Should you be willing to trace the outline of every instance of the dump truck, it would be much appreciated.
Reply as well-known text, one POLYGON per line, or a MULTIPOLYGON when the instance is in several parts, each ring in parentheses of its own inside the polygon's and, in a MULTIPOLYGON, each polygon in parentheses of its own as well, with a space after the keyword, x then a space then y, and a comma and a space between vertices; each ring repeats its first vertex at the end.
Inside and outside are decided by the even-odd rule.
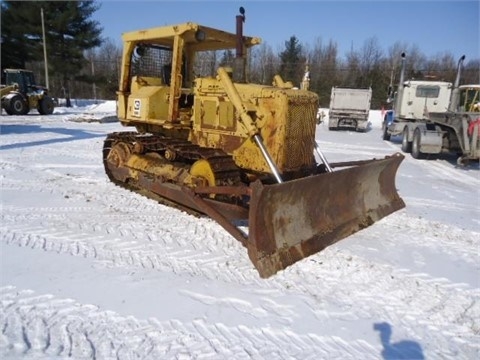
POLYGON ((336 130, 342 128, 352 128, 359 132, 365 132, 368 127, 368 120, 371 103, 372 93, 372 88, 365 89, 333 87, 332 86, 329 109, 329 130, 336 130))
POLYGON ((318 95, 309 91, 296 89, 277 76, 277 85, 250 84, 246 80, 246 54, 249 48, 261 43, 261 38, 243 35, 244 12, 236 16, 236 32, 232 33, 190 22, 123 33, 123 54, 117 102, 117 112, 120 123, 135 130, 109 133, 104 141, 103 160, 106 174, 113 183, 194 215, 211 217, 247 249, 248 256, 262 278, 268 277, 283 269, 368 226, 405 206, 395 187, 396 172, 404 156, 399 153, 379 159, 360 159, 339 163, 328 162, 315 141, 318 95), (203 62, 196 62, 205 52, 235 50, 235 58, 230 67, 220 66, 213 74, 200 74, 203 62))
POLYGON ((5 83, 0 87, 1 105, 8 115, 24 115, 30 112, 31 109, 37 109, 41 115, 49 115, 53 113, 54 107, 54 101, 48 94, 48 89, 42 86, 36 84, 33 72, 25 69, 4 69, 5 83))
POLYGON ((465 56, 461 57, 458 62, 455 82, 424 80, 412 80, 404 81, 406 55, 403 53, 398 89, 393 98, 394 108, 386 112, 383 124, 383 140, 390 140, 391 136, 402 136, 401 149, 416 159, 430 158, 442 153, 453 153, 458 154, 457 163, 464 165, 480 159, 480 113, 479 84, 465 85, 460 86, 462 66, 465 56))

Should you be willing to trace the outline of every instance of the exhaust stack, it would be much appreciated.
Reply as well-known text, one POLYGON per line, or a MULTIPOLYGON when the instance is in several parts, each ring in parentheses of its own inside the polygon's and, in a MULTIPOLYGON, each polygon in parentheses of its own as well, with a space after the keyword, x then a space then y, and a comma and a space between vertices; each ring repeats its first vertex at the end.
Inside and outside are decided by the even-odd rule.
POLYGON ((458 61, 456 78, 451 96, 448 110, 452 112, 455 112, 459 101, 459 88, 462 69, 463 65, 463 61, 465 60, 465 55, 463 55, 458 61))
POLYGON ((236 16, 236 56, 234 61, 233 78, 234 82, 245 83, 246 81, 245 66, 246 68, 245 62, 243 36, 243 24, 245 21, 245 10, 242 6, 239 9, 240 14, 236 16))
POLYGON ((404 90, 404 80, 405 76, 406 60, 406 54, 403 52, 401 55, 401 63, 400 78, 396 97, 395 106, 395 111, 398 112, 400 111, 404 90))

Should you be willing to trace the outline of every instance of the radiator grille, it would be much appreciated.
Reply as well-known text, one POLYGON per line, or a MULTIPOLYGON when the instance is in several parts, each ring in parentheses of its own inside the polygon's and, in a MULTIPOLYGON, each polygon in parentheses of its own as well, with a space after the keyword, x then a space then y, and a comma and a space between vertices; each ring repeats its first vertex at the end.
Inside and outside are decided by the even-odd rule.
POLYGON ((316 97, 308 96, 290 96, 288 100, 288 115, 285 140, 284 157, 285 171, 295 171, 311 165, 313 160, 314 142, 316 126, 316 116, 318 104, 316 97))

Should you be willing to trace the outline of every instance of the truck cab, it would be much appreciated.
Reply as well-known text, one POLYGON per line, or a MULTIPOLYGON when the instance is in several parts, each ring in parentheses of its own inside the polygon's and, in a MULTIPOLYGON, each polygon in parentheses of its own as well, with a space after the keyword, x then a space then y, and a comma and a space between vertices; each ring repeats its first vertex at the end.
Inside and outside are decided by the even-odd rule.
POLYGON ((399 105, 395 110, 397 110, 397 117, 401 119, 408 120, 427 119, 429 112, 438 112, 447 111, 452 90, 452 83, 448 82, 411 80, 404 83, 404 88, 403 95, 400 100, 399 105))
POLYGON ((457 161, 460 165, 472 161, 478 161, 480 156, 480 120, 479 85, 460 85, 461 71, 464 55, 459 59, 456 78, 454 83, 439 81, 416 80, 404 81, 405 63, 405 55, 402 53, 402 65, 398 90, 394 97, 394 108, 385 114, 383 125, 383 140, 389 140, 392 135, 398 135, 402 136, 401 150, 407 153, 411 153, 413 158, 419 159, 445 152, 451 152, 459 155, 457 161))

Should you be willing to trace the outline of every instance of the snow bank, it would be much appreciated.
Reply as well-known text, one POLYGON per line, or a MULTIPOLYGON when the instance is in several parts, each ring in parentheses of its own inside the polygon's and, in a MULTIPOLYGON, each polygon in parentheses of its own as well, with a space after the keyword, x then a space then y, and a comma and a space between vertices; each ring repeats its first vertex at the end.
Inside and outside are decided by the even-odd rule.
POLYGON ((55 108, 54 114, 62 114, 65 121, 80 122, 101 122, 101 123, 118 121, 116 114, 116 101, 106 101, 84 100, 72 100, 72 107, 66 107, 60 106, 55 108))

